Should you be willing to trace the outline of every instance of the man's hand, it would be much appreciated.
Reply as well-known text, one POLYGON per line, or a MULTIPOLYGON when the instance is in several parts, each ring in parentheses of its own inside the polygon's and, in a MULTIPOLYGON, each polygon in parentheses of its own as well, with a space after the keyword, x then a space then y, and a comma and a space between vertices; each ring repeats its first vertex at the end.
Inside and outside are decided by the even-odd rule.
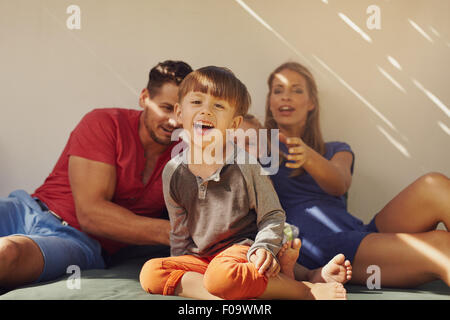
POLYGON ((273 277, 277 275, 280 271, 280 267, 276 259, 272 255, 269 251, 265 250, 266 249, 258 248, 250 257, 250 262, 254 264, 259 273, 268 277, 273 277))

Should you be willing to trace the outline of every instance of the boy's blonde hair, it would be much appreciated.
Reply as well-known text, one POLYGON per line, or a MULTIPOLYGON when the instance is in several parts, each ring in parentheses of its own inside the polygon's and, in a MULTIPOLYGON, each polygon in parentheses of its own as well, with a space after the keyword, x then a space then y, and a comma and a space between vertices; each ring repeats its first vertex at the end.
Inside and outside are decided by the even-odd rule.
POLYGON ((235 108, 235 116, 243 116, 247 113, 251 103, 251 98, 245 85, 236 77, 232 71, 226 68, 214 66, 208 66, 196 70, 187 75, 181 83, 179 87, 178 98, 180 104, 182 100, 189 92, 201 92, 227 101, 231 106, 235 108))

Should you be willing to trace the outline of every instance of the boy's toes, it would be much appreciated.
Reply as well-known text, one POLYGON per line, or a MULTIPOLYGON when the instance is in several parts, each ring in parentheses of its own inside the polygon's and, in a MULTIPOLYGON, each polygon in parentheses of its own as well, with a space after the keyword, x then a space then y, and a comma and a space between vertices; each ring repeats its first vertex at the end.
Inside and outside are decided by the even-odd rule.
POLYGON ((292 244, 292 248, 296 250, 299 250, 301 247, 301 240, 298 238, 297 238, 293 240, 292 244))
POLYGON ((339 265, 345 265, 347 262, 348 261, 350 263, 348 260, 346 261, 345 262, 345 258, 344 254, 340 253, 338 254, 333 258, 332 259, 333 262, 339 265))

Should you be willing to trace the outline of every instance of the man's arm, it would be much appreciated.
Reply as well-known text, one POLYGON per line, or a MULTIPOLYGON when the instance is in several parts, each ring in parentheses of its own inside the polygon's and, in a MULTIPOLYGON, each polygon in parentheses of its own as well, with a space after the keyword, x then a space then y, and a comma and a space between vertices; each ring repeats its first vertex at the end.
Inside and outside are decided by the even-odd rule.
POLYGON ((116 184, 116 174, 115 167, 112 165, 75 156, 70 156, 69 161, 69 179, 75 203, 76 212, 78 220, 83 231, 93 235, 106 238, 120 242, 139 245, 158 244, 169 245, 169 240, 170 222, 167 220, 140 216, 135 214, 131 211, 112 202, 116 184))

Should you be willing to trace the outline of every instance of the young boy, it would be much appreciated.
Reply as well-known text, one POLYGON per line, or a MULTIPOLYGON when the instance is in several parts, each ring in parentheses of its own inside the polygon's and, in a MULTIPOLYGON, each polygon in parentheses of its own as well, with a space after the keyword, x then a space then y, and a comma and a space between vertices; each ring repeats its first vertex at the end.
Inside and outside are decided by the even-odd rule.
POLYGON ((236 78, 230 70, 212 66, 199 69, 188 75, 179 87, 179 102, 174 109, 188 137, 189 147, 166 164, 163 174, 164 195, 171 223, 171 257, 150 260, 143 266, 140 276, 141 287, 152 294, 177 295, 199 299, 247 299, 251 298, 274 299, 298 299, 319 298, 324 299, 345 298, 345 290, 341 283, 321 283, 313 284, 294 280, 293 269, 300 245, 299 241, 291 247, 283 249, 283 253, 276 258, 282 246, 285 215, 268 177, 260 174, 260 166, 256 164, 237 163, 245 151, 238 148, 226 139, 226 130, 238 128, 250 105, 250 96, 244 84, 236 78))

